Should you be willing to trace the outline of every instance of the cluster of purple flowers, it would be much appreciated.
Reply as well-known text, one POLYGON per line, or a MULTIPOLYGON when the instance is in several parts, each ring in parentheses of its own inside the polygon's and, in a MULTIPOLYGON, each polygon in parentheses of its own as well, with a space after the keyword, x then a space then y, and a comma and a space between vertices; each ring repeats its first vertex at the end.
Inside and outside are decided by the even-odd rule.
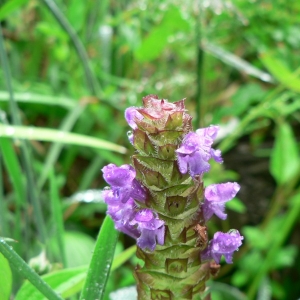
POLYGON ((158 217, 156 213, 150 209, 138 209, 135 200, 141 203, 145 202, 147 195, 147 190, 135 179, 136 173, 133 167, 129 165, 125 165, 118 167, 113 164, 109 164, 102 169, 104 178, 111 188, 103 191, 103 197, 108 206, 107 214, 114 220, 116 229, 123 232, 136 239, 137 239, 137 243, 140 248, 149 248, 152 252, 156 246, 156 242, 163 245, 164 241, 164 222, 158 219, 158 217))
MULTIPOLYGON (((136 239, 139 247, 143 249, 149 248, 153 252, 157 243, 163 246, 165 232, 164 221, 159 219, 158 214, 151 209, 142 208, 139 204, 144 204, 147 198, 148 191, 136 178, 136 173, 133 167, 127 164, 120 167, 110 164, 103 168, 104 179, 112 187, 104 191, 104 199, 108 206, 108 213, 114 221, 117 229, 127 234, 136 239)), ((218 126, 212 126, 205 128, 196 130, 196 132, 188 132, 185 136, 180 146, 176 151, 178 167, 182 174, 190 173, 191 177, 201 176, 204 172, 208 172, 210 168, 209 160, 212 159, 219 163, 223 162, 221 155, 221 151, 213 149, 212 145, 217 135, 219 128, 218 126)), ((204 201, 201 207, 203 214, 204 220, 208 221, 214 214, 223 220, 228 216, 224 213, 226 202, 234 198, 241 187, 235 181, 222 184, 214 184, 206 187, 204 193, 204 201)), ((243 238, 237 230, 226 233, 217 232, 202 253, 200 258, 204 261, 214 259, 218 264, 223 254, 227 263, 232 263, 232 255, 241 245, 243 238)), ((137 129, 137 122, 143 120, 144 116, 135 108, 131 107, 126 110, 125 117, 128 123, 133 130, 137 129)), ((158 101, 164 111, 171 112, 176 109, 176 105, 171 103, 165 103, 160 100, 153 100, 154 105, 158 101)), ((152 117, 159 119, 162 113, 157 109, 154 117, 152 111, 152 117)), ((133 143, 133 136, 128 139, 133 143)))

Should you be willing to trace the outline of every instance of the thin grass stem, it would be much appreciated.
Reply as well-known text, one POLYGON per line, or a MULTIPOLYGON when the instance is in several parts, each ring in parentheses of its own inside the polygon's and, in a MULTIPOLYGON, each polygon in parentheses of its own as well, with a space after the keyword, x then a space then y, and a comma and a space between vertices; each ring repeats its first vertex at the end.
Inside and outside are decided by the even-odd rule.
POLYGON ((0 238, 0 251, 3 255, 9 262, 11 266, 15 269, 18 274, 20 274, 31 282, 47 299, 52 300, 62 300, 62 298, 52 290, 48 284, 32 269, 26 263, 13 249, 12 247, 7 244, 3 238, 0 238))
POLYGON ((64 29, 69 36, 72 42, 80 60, 83 66, 86 78, 87 85, 90 92, 94 95, 100 94, 101 92, 99 84, 92 71, 89 64, 89 58, 85 49, 80 39, 76 33, 74 29, 61 11, 57 5, 54 0, 42 0, 47 7, 63 29, 64 29))

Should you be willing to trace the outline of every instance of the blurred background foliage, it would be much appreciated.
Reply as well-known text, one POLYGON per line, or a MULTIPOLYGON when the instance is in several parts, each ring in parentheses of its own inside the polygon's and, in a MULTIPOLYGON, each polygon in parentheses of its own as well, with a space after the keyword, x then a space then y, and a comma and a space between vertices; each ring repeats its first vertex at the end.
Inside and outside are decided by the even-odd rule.
MULTIPOLYGON (((157 1, 75 0, 2 0, 0 12, 3 39, 0 84, 0 177, 0 235, 19 240, 15 247, 19 254, 42 274, 65 267, 79 267, 88 264, 96 236, 105 215, 106 207, 101 198, 101 190, 105 185, 100 170, 106 163, 128 164, 133 150, 127 139, 128 126, 122 116, 127 106, 140 106, 142 97, 150 93, 174 101, 186 98, 186 106, 194 118, 194 128, 218 123, 222 128, 217 148, 222 149, 225 163, 221 166, 213 164, 211 173, 205 175, 205 184, 234 180, 238 181, 242 188, 237 198, 228 203, 229 218, 226 222, 210 221, 210 235, 216 230, 239 229, 245 237, 245 244, 235 256, 234 265, 224 265, 217 279, 210 283, 214 299, 295 299, 300 296, 300 287, 297 283, 300 269, 299 211, 300 207, 299 171, 300 107, 300 2, 279 0, 200 0, 196 1, 170 0, 157 1)), ((124 261, 111 273, 107 288, 107 300, 111 291, 134 284, 132 271, 138 260, 133 257, 124 261)), ((134 244, 133 240, 121 235, 116 250, 116 255, 134 244)), ((22 281, 15 273, 13 295, 17 292, 22 281)))

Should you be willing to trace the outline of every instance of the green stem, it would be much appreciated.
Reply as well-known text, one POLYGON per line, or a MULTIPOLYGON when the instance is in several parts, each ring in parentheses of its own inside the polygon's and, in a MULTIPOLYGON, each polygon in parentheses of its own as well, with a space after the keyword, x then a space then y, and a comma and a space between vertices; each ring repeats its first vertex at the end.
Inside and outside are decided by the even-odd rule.
POLYGON ((202 86, 203 74, 203 64, 204 52, 201 47, 202 32, 201 27, 202 26, 201 21, 202 15, 201 8, 201 4, 198 0, 198 5, 199 13, 196 17, 196 62, 197 60, 196 67, 196 76, 197 74, 196 80, 197 80, 196 84, 197 88, 195 97, 196 107, 196 115, 195 122, 196 128, 198 128, 204 125, 201 120, 202 120, 201 116, 202 112, 201 101, 203 92, 202 90, 203 84, 202 86))
POLYGON ((100 90, 97 80, 94 76, 89 64, 89 58, 83 45, 81 41, 76 33, 74 29, 64 15, 60 10, 55 1, 51 0, 42 0, 46 5, 55 18, 64 30, 66 31, 69 36, 82 63, 85 73, 87 84, 90 91, 95 96, 100 90))
POLYGON ((15 269, 18 274, 20 274, 29 280, 47 299, 52 300, 62 300, 62 298, 52 290, 50 286, 45 282, 42 279, 34 270, 30 268, 22 258, 14 251, 12 247, 7 244, 3 238, 0 238, 0 251, 9 262, 11 266, 15 269))

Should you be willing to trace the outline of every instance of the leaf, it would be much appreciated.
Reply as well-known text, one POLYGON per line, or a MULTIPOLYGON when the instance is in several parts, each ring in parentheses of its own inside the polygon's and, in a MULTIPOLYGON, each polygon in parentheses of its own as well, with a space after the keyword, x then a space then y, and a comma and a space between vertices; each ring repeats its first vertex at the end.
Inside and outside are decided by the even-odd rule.
POLYGON ((299 74, 295 74, 291 71, 279 60, 275 58, 274 54, 270 51, 260 55, 260 58, 263 63, 272 75, 283 85, 288 88, 297 92, 300 92, 300 79, 298 78, 299 74))
POLYGON ((300 162, 299 153, 296 141, 291 128, 289 124, 284 122, 279 124, 278 123, 274 147, 271 154, 270 171, 273 176, 278 184, 282 184, 286 183, 294 177, 299 171, 300 162))
MULTIPOLYGON (((64 297, 70 297, 81 291, 82 288, 87 276, 88 266, 84 265, 79 267, 66 269, 58 271, 42 276, 43 280, 49 284, 56 292, 60 294, 64 297)), ((16 296, 15 300, 40 300, 45 299, 43 295, 29 282, 26 281, 18 292, 16 296)), ((121 253, 117 255, 112 264, 111 271, 115 270, 123 264, 127 260, 132 256, 137 246, 132 246, 121 253)), ((89 247, 90 250, 93 247, 89 247)), ((0 297, 1 295, 1 289, 0 291, 0 297)), ((1 276, 1 269, 0 274, 1 276)), ((1 281, 0 286, 1 288, 1 281)), ((75 260, 77 259, 73 258, 75 260)))
POLYGON ((231 209, 233 211, 240 213, 245 213, 246 211, 246 207, 244 203, 239 199, 237 198, 236 198, 232 199, 233 200, 227 202, 226 204, 226 208, 231 209))
MULTIPOLYGON (((246 300, 246 297, 241 291, 234 287, 224 283, 212 281, 211 281, 207 283, 207 285, 212 293, 214 295, 215 291, 216 293, 221 295, 220 299, 225 300, 246 300)), ((213 295, 212 299, 216 299, 215 298, 213 295)))
MULTIPOLYGON (((75 108, 78 104, 78 102, 74 99, 69 98, 65 97, 47 95, 39 94, 28 92, 24 92, 22 93, 14 93, 14 98, 16 102, 26 103, 29 104, 33 103, 36 104, 40 104, 52 106, 61 106, 67 109, 75 108)), ((0 101, 6 102, 9 101, 9 93, 6 91, 0 91, 0 101)))
POLYGON ((267 239, 264 232, 258 228, 249 226, 245 226, 243 229, 243 232, 246 238, 246 240, 250 243, 252 247, 259 249, 266 249, 269 245, 269 239, 267 239))
POLYGON ((126 148, 104 140, 83 135, 68 132, 52 129, 21 126, 12 126, 0 124, 0 137, 21 138, 19 139, 35 140, 55 142, 66 144, 73 144, 88 147, 92 147, 100 149, 104 149, 114 151, 121 153, 125 153, 127 152, 126 148))
MULTIPOLYGON (((84 282, 86 276, 87 266, 77 267, 79 268, 68 269, 62 270, 55 272, 42 276, 42 279, 52 288, 64 298, 69 297, 79 292, 83 286, 84 282)), ((30 282, 26 281, 16 295, 15 300, 24 300, 28 299, 33 300, 42 300, 46 299, 30 282)))
POLYGON ((155 27, 143 41, 140 47, 136 50, 135 55, 138 60, 142 62, 149 61, 156 59, 162 52, 168 43, 168 39, 171 35, 180 31, 187 31, 189 28, 189 24, 183 17, 180 10, 176 7, 171 7, 166 13, 163 18, 162 22, 155 27))
POLYGON ((272 266, 274 269, 286 267, 290 267, 294 265, 296 256, 298 252, 298 250, 296 246, 294 245, 289 245, 285 247, 280 249, 279 250, 275 258, 272 262, 272 266))
MULTIPOLYGON (((84 265, 88 265, 92 256, 92 250, 95 245, 95 241, 88 235, 78 231, 66 231, 63 237, 64 245, 63 245, 66 262, 66 267, 70 268, 77 267, 84 265)), ((49 245, 50 249, 55 255, 55 257, 60 257, 59 252, 57 241, 57 237, 50 240, 49 245)))
POLYGON ((114 270, 116 269, 124 263, 130 258, 132 257, 136 250, 136 245, 134 245, 122 252, 114 258, 111 269, 114 270))
MULTIPOLYGON (((54 291, 31 267, 14 251, 13 247, 8 245, 4 239, 0 236, 0 251, 3 255, 8 260, 10 264, 18 274, 23 276, 23 277, 28 279, 30 283, 34 288, 36 290, 40 292, 38 292, 42 297, 42 299, 46 299, 53 300, 62 300, 61 296, 54 291)), ((20 299, 33 299, 31 294, 28 295, 31 297, 19 298, 20 299)))
POLYGON ((265 277, 262 281, 258 290, 257 299, 258 300, 271 300, 272 298, 272 293, 270 283, 270 281, 268 277, 265 277))
POLYGON ((203 41, 201 45, 204 51, 208 52, 230 66, 245 73, 260 79, 261 80, 265 82, 274 82, 274 80, 271 75, 267 73, 262 71, 253 65, 238 56, 233 54, 214 44, 207 41, 203 41))
POLYGON ((111 266, 114 254, 115 247, 118 239, 118 231, 116 231, 114 227, 114 223, 110 217, 106 216, 105 218, 95 245, 94 252, 89 268, 87 278, 83 289, 80 298, 81 300, 88 299, 102 299, 104 295, 105 289, 111 266))
POLYGON ((10 299, 10 295, 12 287, 12 273, 8 262, 6 258, 0 253, 0 279, 1 277, 0 286, 0 299, 6 300, 10 299))
POLYGON ((28 1, 26 0, 9 0, 11 1, 6 1, 6 3, 2 5, 0 12, 0 21, 4 20, 6 17, 14 11, 18 9, 24 4, 28 1))

